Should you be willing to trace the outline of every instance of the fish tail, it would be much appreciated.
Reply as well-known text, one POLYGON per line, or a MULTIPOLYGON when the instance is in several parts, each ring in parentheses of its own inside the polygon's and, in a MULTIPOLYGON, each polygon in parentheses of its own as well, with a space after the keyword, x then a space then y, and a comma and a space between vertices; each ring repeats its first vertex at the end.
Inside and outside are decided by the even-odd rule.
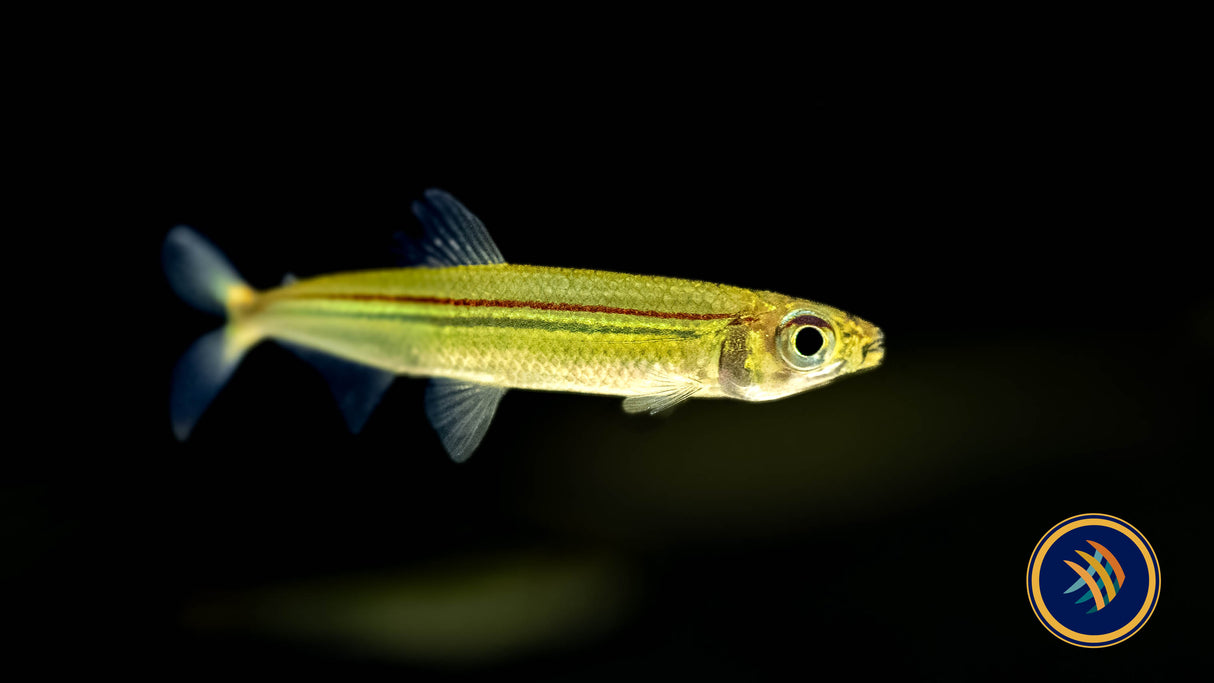
POLYGON ((219 250, 205 238, 187 226, 177 226, 170 231, 165 240, 162 251, 162 261, 166 275, 173 290, 188 303, 203 311, 230 318, 235 317, 248 308, 256 297, 254 290, 247 285, 219 250))
POLYGON ((226 318, 227 324, 197 339, 182 356, 173 371, 170 404, 171 421, 174 434, 180 440, 185 440, 202 414, 229 379, 246 352, 260 340, 261 335, 246 320, 246 314, 253 306, 258 294, 247 285, 216 247, 196 232, 186 226, 178 226, 168 233, 162 251, 162 262, 171 287, 186 302, 197 308, 226 318))

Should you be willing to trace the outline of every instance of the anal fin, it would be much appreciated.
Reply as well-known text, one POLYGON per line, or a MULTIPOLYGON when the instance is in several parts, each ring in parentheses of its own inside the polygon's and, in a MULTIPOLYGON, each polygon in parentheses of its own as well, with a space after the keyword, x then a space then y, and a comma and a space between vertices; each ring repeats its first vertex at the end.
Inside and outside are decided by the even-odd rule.
POLYGON ((427 386, 425 398, 425 410, 429 420, 452 459, 457 462, 464 462, 481 442, 496 411, 498 404, 507 389, 444 378, 432 378, 427 386))

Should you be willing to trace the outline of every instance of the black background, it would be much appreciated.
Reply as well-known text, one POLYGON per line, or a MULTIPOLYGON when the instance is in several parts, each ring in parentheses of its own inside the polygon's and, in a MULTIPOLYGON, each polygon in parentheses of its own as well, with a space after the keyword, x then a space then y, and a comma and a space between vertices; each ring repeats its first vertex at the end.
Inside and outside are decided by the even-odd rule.
POLYGON ((678 43, 662 30, 540 42, 447 35, 413 43, 422 31, 303 29, 266 21, 247 33, 164 26, 145 42, 109 44, 63 68, 27 138, 37 153, 27 176, 51 192, 45 261, 23 283, 63 304, 34 328, 33 350, 53 356, 27 392, 38 446, 24 445, 3 485, 6 611, 16 632, 10 648, 49 667, 114 665, 153 676, 236 672, 362 674, 436 678, 614 679, 637 674, 716 678, 883 675, 954 679, 995 675, 1136 678, 1182 673, 1205 647, 1209 504, 1204 495, 1214 303, 1207 273, 1203 122, 1184 40, 1077 45, 1026 37, 819 47, 812 36, 734 40, 729 32, 678 43), (176 357, 215 322, 177 302, 159 273, 159 243, 172 225, 187 224, 210 236, 254 287, 274 286, 283 276, 392 265, 391 233, 417 229, 408 207, 429 186, 449 190, 484 220, 509 261, 697 278, 819 299, 874 321, 887 333, 886 363, 877 371, 771 405, 697 400, 658 420, 624 416, 615 398, 509 393, 484 443, 467 464, 451 464, 422 416, 420 380, 398 381, 359 437, 348 436, 319 374, 271 343, 254 349, 185 445, 174 442, 167 419, 167 380, 176 357), (485 656, 456 635, 452 654, 362 649, 337 627, 311 639, 250 627, 246 617, 198 621, 200 611, 286 588, 454 575, 455 586, 513 563, 605 578, 611 602, 569 609, 599 627, 485 656), (1055 522, 1087 511, 1118 515, 1145 533, 1160 557, 1164 588, 1157 612, 1139 634, 1112 649, 1080 650, 1049 636, 1029 610, 1023 576, 1033 545, 1055 522))

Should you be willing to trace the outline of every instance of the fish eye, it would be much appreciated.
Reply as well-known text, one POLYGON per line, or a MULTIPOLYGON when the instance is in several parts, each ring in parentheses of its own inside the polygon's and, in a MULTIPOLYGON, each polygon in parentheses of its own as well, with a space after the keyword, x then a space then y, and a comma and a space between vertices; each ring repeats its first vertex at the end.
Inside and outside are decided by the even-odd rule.
POLYGON ((805 326, 798 329, 794 332, 793 345, 797 353, 807 357, 816 355, 826 343, 825 338, 817 327, 805 326))
POLYGON ((799 310, 791 313, 782 321, 777 330, 777 347, 783 359, 795 369, 808 370, 821 365, 830 355, 834 348, 836 336, 833 327, 821 316, 810 310, 799 310))

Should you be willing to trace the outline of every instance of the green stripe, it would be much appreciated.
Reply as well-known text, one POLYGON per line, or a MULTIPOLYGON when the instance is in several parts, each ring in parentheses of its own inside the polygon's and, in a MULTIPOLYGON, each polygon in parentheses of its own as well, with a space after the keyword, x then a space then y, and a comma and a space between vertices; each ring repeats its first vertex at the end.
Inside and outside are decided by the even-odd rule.
POLYGON ((611 334, 633 335, 674 339, 693 339, 703 334, 703 330, 669 327, 638 327, 572 322, 560 322, 549 320, 512 317, 440 316, 345 309, 310 308, 305 311, 291 311, 298 315, 355 319, 371 319, 455 327, 488 327, 506 329, 532 329, 578 333, 590 335, 611 334))

